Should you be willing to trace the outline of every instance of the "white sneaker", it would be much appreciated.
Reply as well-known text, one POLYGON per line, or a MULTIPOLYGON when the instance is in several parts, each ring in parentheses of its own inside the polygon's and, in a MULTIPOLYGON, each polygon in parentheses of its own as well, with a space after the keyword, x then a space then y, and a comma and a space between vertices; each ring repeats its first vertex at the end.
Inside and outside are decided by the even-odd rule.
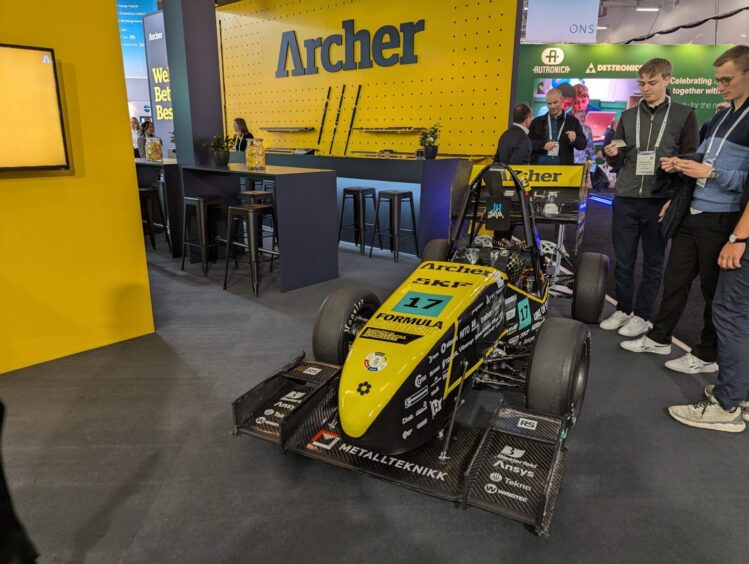
POLYGON ((705 362, 690 353, 688 353, 683 356, 676 359, 670 360, 665 363, 666 367, 671 370, 687 374, 708 373, 717 371, 717 364, 713 362, 705 362))
POLYGON ((623 341, 620 343, 620 347, 631 352, 641 353, 645 352, 663 355, 668 355, 671 351, 671 344, 664 345, 656 342, 644 335, 637 339, 629 341, 623 341))
POLYGON ((638 316, 633 316, 618 330, 618 334, 627 337, 636 337, 649 331, 652 327, 650 323, 638 316))
MULTIPOLYGON (((749 421, 749 400, 740 403, 739 406, 742 411, 742 416, 745 421, 749 421)), ((712 397, 712 392, 715 386, 713 384, 705 385, 704 393, 707 398, 712 397)))
POLYGON ((711 395, 692 405, 672 406, 668 408, 669 414, 678 421, 688 426, 728 432, 743 432, 747 425, 742 418, 742 410, 737 407, 730 411, 725 411, 711 395))
POLYGON ((600 322, 599 327, 605 330, 614 330, 618 329, 627 323, 631 316, 621 311, 617 310, 608 318, 600 322))

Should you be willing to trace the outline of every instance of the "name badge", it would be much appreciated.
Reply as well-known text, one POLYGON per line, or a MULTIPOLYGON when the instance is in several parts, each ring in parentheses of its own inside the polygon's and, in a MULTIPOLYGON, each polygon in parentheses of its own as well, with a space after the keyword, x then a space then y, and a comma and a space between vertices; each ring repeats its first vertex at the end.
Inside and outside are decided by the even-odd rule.
MULTIPOLYGON (((708 179, 706 178, 701 178, 696 180, 696 182, 695 186, 698 188, 704 188, 708 179)), ((712 166, 715 161, 715 159, 704 159, 702 162, 707 165, 712 166)))
POLYGON ((547 151, 547 155, 551 157, 557 157, 559 154, 559 143, 555 142, 553 148, 547 151))
POLYGON ((636 175, 654 175, 656 170, 656 151, 641 151, 637 153, 636 168, 636 175))

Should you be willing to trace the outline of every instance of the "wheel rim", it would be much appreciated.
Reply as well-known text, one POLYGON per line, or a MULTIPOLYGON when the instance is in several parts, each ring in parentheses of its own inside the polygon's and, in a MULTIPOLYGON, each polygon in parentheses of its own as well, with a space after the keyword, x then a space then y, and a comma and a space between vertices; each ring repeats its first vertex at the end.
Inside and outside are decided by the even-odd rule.
POLYGON ((341 334, 341 341, 340 343, 342 355, 340 357, 343 361, 347 357, 354 340, 361 329, 369 320, 377 308, 365 303, 357 310, 353 311, 354 320, 348 328, 344 327, 341 334))

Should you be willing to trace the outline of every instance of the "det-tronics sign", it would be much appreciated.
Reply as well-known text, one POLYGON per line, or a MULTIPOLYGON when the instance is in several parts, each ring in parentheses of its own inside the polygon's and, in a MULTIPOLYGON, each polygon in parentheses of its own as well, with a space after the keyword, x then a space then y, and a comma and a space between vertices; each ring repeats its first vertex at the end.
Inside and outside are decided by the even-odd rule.
POLYGON ((372 34, 366 29, 356 30, 354 19, 342 21, 343 34, 334 34, 329 36, 304 39, 301 48, 295 31, 285 31, 281 37, 277 68, 275 76, 279 78, 289 77, 288 63, 291 58, 291 76, 300 76, 317 74, 319 69, 316 63, 318 57, 324 70, 331 73, 335 72, 371 68, 375 65, 382 67, 400 65, 415 64, 418 60, 415 50, 415 35, 425 29, 425 19, 402 23, 397 27, 393 25, 382 26, 372 34), (355 61, 355 46, 359 43, 360 61, 355 61), (333 46, 343 49, 343 54, 333 55, 333 46))

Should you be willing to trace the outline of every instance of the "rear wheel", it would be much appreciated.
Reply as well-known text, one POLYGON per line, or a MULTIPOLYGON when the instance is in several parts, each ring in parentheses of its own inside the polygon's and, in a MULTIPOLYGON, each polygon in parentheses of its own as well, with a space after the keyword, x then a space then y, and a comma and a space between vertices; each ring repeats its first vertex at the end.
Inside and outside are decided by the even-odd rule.
POLYGON ((527 401, 529 409, 561 417, 570 416, 572 426, 581 412, 587 384, 590 355, 590 333, 587 326, 575 320, 556 318, 547 318, 537 336, 530 357, 527 379, 527 401))
POLYGON ((447 255, 449 248, 449 241, 446 239, 433 239, 427 243, 422 253, 421 258, 421 262, 430 261, 443 261, 447 260, 447 255))
POLYGON ((575 276, 572 304, 572 318, 582 322, 590 324, 597 324, 601 321, 604 307, 606 283, 609 265, 609 258, 604 254, 590 252, 581 254, 578 260, 575 276))
POLYGON ((322 304, 318 313, 313 330, 313 352, 316 360, 335 364, 342 364, 348 354, 351 345, 357 333, 366 322, 380 306, 380 300, 370 291, 363 288, 343 288, 330 293, 322 304))

